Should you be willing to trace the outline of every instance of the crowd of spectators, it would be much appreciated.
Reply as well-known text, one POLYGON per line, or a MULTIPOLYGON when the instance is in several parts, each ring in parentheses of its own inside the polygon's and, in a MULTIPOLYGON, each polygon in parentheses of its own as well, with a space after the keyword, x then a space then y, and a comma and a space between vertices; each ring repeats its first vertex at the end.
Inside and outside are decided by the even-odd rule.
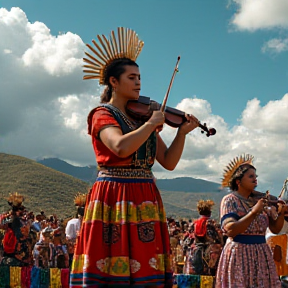
POLYGON ((84 207, 78 206, 75 217, 63 220, 58 218, 55 214, 51 215, 47 215, 42 211, 35 215, 33 211, 28 211, 22 204, 24 197, 18 194, 13 194, 8 204, 12 207, 9 211, 0 215, 0 265, 15 266, 21 267, 26 266, 35 266, 41 268, 70 268, 71 266, 76 238, 81 226, 81 222, 84 212, 84 207))
POLYGON ((223 235, 219 223, 215 219, 211 218, 211 208, 214 202, 209 200, 205 201, 201 199, 198 203, 198 209, 200 217, 197 219, 177 219, 170 216, 167 220, 172 252, 172 262, 174 273, 178 274, 181 273, 185 274, 206 275, 215 276, 220 255, 226 239, 223 235), (204 206, 208 208, 209 213, 201 213, 205 210, 199 208, 204 206))
MULTIPOLYGON (((34 266, 40 268, 71 268, 73 254, 77 236, 80 230, 82 218, 84 214, 85 197, 75 197, 75 203, 77 210, 75 217, 63 220, 58 218, 56 214, 46 216, 43 210, 36 215, 32 212, 27 210, 22 204, 23 200, 23 196, 14 194, 8 202, 12 209, 6 213, 0 214, 0 265, 15 266, 21 267, 26 266, 34 266)), ((174 273, 209 275, 214 276, 217 268, 218 260, 224 244, 224 241, 220 226, 215 220, 211 218, 211 208, 214 203, 209 200, 205 201, 202 200, 198 202, 199 219, 179 219, 171 217, 166 218, 169 232, 172 255, 172 262, 174 273)))

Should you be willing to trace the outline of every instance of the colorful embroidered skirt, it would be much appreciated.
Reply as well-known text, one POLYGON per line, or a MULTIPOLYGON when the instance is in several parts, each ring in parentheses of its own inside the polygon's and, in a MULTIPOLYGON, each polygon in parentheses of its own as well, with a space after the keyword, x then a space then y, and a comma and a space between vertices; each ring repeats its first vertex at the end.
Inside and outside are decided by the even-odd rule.
POLYGON ((145 177, 139 178, 129 177, 129 173, 123 177, 98 177, 89 194, 85 209, 85 213, 79 236, 77 240, 70 279, 70 287, 143 287, 152 285, 154 287, 172 287, 173 283, 172 278, 171 260, 169 238, 165 214, 161 197, 152 177, 145 177))

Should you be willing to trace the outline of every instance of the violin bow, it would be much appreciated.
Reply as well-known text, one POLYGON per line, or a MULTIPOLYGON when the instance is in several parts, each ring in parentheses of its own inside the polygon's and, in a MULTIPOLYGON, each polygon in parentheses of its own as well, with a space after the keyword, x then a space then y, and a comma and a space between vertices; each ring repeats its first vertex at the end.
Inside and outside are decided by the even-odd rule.
MULTIPOLYGON (((169 86, 166 93, 161 106, 160 109, 161 112, 164 113, 166 106, 167 101, 169 93, 173 83, 175 76, 178 71, 178 67, 180 59, 180 56, 178 56, 177 60, 173 73, 172 77, 170 81, 169 86)), ((206 125, 206 124, 207 123, 201 124, 199 120, 198 124, 198 128, 199 127, 203 130, 201 131, 203 134, 205 130, 207 132, 206 135, 208 137, 216 134, 216 129, 212 128, 208 129, 206 125)))
POLYGON ((165 109, 169 93, 170 93, 170 90, 172 86, 175 76, 178 71, 178 67, 180 59, 180 56, 178 56, 177 60, 173 73, 172 77, 170 81, 169 86, 166 93, 161 106, 160 111, 163 112, 165 111, 165 109))

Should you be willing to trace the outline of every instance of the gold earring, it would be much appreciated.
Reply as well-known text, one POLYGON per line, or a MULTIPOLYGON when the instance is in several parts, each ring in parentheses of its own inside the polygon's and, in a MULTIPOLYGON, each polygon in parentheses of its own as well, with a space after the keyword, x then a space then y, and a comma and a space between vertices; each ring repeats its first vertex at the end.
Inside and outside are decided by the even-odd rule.
POLYGON ((112 87, 112 97, 114 97, 116 93, 116 88, 114 87, 112 87))

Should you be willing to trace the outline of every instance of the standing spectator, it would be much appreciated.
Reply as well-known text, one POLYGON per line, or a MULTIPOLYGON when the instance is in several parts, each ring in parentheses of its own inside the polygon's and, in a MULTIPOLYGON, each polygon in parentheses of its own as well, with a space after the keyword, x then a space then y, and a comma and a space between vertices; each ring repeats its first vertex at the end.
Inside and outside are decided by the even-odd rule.
POLYGON ((60 269, 63 268, 68 268, 69 266, 69 255, 68 253, 66 244, 64 243, 63 242, 62 232, 60 226, 59 228, 54 230, 53 233, 53 267, 56 267, 60 269))
POLYGON ((52 239, 53 239, 53 230, 51 227, 47 226, 47 227, 43 229, 41 234, 42 236, 40 240, 36 243, 33 250, 34 264, 36 267, 45 268, 52 268, 53 266, 54 247, 52 239))
POLYGON ((220 255, 222 250, 223 244, 223 239, 222 235, 217 228, 217 224, 215 220, 211 218, 212 208, 215 203, 211 200, 199 200, 197 204, 198 212, 200 216, 197 220, 194 221, 190 229, 189 234, 194 236, 192 239, 186 236, 186 243, 193 243, 187 250, 185 264, 183 270, 183 274, 189 274, 208 275, 215 276, 220 255))
POLYGON ((8 202, 12 209, 10 213, 10 217, 11 217, 4 235, 3 242, 3 251, 4 249, 3 257, 1 261, 1 265, 16 266, 26 266, 31 265, 33 261, 32 254, 32 241, 29 234, 30 228, 30 222, 25 215, 25 207, 23 206, 24 196, 16 192, 13 193, 7 198, 8 202))
POLYGON ((68 246, 69 262, 69 266, 71 270, 71 268, 76 240, 80 230, 84 214, 85 205, 87 196, 88 195, 79 193, 75 196, 74 201, 76 208, 77 206, 77 211, 75 217, 75 218, 70 219, 67 223, 65 230, 66 237, 68 246))

